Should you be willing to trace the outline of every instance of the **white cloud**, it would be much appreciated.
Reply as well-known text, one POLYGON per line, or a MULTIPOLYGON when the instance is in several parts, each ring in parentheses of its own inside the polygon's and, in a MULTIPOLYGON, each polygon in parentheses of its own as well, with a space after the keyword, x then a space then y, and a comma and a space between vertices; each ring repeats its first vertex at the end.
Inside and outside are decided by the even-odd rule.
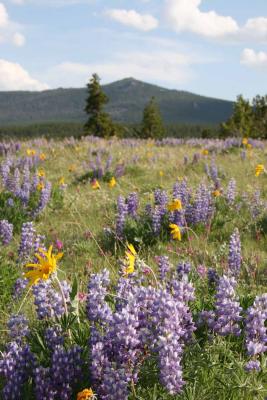
POLYGON ((25 41, 24 37, 21 33, 17 31, 18 27, 18 24, 11 21, 9 17, 6 9, 3 3, 0 2, 0 43, 10 42, 15 45, 20 47, 24 45, 25 41))
POLYGON ((19 64, 10 62, 4 59, 0 59, 0 90, 6 90, 4 91, 13 90, 44 90, 49 88, 47 84, 42 83, 35 79, 31 77, 27 71, 19 64))
POLYGON ((106 11, 106 15, 107 15, 112 19, 119 22, 124 25, 132 27, 139 30, 145 31, 149 31, 154 29, 157 28, 158 24, 158 20, 154 17, 151 15, 147 14, 143 14, 143 15, 138 13, 134 10, 115 9, 111 9, 106 11))
POLYGON ((257 52, 252 49, 247 48, 243 50, 241 57, 241 64, 253 68, 267 68, 267 53, 262 51, 258 52, 257 52))
POLYGON ((158 51, 156 50, 150 53, 138 52, 128 52, 124 54, 115 54, 110 62, 82 64, 81 63, 65 62, 56 66, 49 71, 46 76, 46 81, 50 83, 50 86, 56 87, 60 86, 65 87, 67 86, 78 87, 85 85, 92 73, 97 72, 103 80, 103 84, 131 76, 137 79, 150 82, 155 82, 170 87, 175 87, 190 81, 194 76, 192 69, 192 65, 203 61, 175 51, 169 50, 158 51))
POLYGON ((223 16, 213 11, 204 12, 199 9, 203 0, 165 0, 165 17, 170 27, 179 33, 184 31, 191 32, 210 38, 230 40, 234 42, 242 42, 246 41, 253 42, 267 42, 267 18, 263 17, 249 18, 243 26, 239 26, 236 20, 230 16, 223 16))
POLYGON ((202 0, 166 0, 166 6, 165 13, 167 20, 172 28, 178 32, 184 31, 188 31, 208 37, 219 37, 228 34, 232 34, 238 32, 238 25, 232 17, 228 16, 221 16, 214 11, 204 12, 200 11, 199 7, 202 0))

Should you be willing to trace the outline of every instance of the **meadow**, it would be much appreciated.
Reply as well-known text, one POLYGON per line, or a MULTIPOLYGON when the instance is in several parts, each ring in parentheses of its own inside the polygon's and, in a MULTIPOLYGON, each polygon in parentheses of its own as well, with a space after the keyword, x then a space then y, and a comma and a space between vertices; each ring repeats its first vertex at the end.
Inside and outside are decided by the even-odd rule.
POLYGON ((160 141, 127 139, 104 140, 93 137, 86 137, 81 139, 14 141, 0 143, 0 351, 0 397, 4 399, 38 399, 169 400, 251 400, 267 398, 266 331, 267 309, 266 273, 267 219, 266 161, 267 145, 264 141, 243 138, 215 139, 164 139, 160 141))

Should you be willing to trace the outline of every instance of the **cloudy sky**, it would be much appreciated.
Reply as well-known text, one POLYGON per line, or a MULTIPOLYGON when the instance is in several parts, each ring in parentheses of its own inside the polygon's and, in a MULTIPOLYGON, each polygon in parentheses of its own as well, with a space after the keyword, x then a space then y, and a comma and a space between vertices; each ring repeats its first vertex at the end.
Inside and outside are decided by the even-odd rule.
POLYGON ((82 87, 93 72, 98 72, 104 84, 129 76, 166 87, 179 89, 220 98, 233 99, 241 93, 250 98, 257 94, 267 94, 267 0, 98 0, 0 0, 0 90, 41 90, 58 87, 82 87))

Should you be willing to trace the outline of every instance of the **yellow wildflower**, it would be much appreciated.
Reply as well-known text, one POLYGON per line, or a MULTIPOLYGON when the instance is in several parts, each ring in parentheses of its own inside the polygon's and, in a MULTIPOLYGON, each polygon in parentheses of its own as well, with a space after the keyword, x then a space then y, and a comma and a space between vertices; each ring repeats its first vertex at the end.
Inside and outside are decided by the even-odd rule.
POLYGON ((176 210, 180 211, 182 208, 182 204, 180 199, 175 199, 170 203, 168 205, 168 210, 171 211, 176 211, 176 210))
POLYGON ((262 174, 265 170, 264 165, 262 164, 258 164, 255 169, 255 176, 257 177, 262 174))
POLYGON ((30 270, 24 273, 25 278, 29 279, 29 285, 31 286, 36 284, 40 280, 47 280, 51 274, 55 272, 57 268, 57 261, 61 259, 64 253, 60 253, 56 255, 52 254, 53 245, 52 244, 49 248, 48 252, 46 252, 42 249, 39 249, 39 253, 36 253, 35 256, 38 259, 39 263, 30 263, 25 266, 30 270))
POLYGON ((39 191, 43 190, 45 186, 44 183, 45 182, 39 182, 37 185, 37 190, 39 191))
POLYGON ((65 185, 65 178, 63 177, 62 176, 59 180, 59 185, 65 185))
POLYGON ((45 177, 45 171, 43 169, 39 169, 38 172, 37 171, 39 177, 45 177))
POLYGON ((213 191, 212 194, 214 197, 218 197, 222 195, 221 194, 220 190, 216 189, 218 190, 213 191))
POLYGON ((178 225, 174 224, 171 223, 169 226, 171 230, 171 234, 173 239, 176 240, 181 241, 181 231, 178 225))
POLYGON ((243 146, 244 145, 247 145, 248 143, 248 138, 246 138, 244 137, 242 141, 243 146))
POLYGON ((92 390, 93 389, 84 389, 84 390, 78 393, 77 396, 77 400, 85 400, 94 399, 96 398, 92 390))
POLYGON ((100 189, 100 185, 97 179, 93 179, 91 183, 92 190, 93 189, 95 190, 100 189))
POLYGON ((163 177, 164 176, 164 172, 162 171, 159 172, 160 177, 163 177))
POLYGON ((207 156, 209 154, 209 150, 207 149, 203 149, 202 151, 202 155, 207 156))
POLYGON ((73 164, 71 165, 70 165, 68 169, 70 173, 71 172, 74 172, 76 168, 77 167, 73 164))
POLYGON ((116 180, 115 177, 112 177, 109 182, 109 184, 108 182, 109 188, 113 188, 116 184, 116 180))
POLYGON ((126 266, 124 270, 125 275, 128 275, 133 273, 134 271, 135 262, 136 258, 136 251, 133 245, 131 244, 127 244, 127 249, 125 253, 126 261, 126 266))
POLYGON ((27 149, 26 152, 28 156, 34 156, 36 153, 36 151, 32 149, 27 149))
POLYGON ((246 146, 248 150, 251 150, 252 148, 252 146, 249 142, 246 146))
POLYGON ((39 156, 40 160, 42 161, 46 160, 46 155, 43 153, 42 152, 39 156))

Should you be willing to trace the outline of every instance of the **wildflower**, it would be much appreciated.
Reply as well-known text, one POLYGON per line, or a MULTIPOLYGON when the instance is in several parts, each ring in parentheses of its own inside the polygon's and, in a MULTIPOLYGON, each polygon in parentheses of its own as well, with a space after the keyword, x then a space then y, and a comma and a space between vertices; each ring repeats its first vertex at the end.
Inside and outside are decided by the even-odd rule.
POLYGON ((26 152, 28 156, 34 156, 36 153, 36 151, 32 149, 27 149, 26 152))
POLYGON ((39 156, 39 158, 41 161, 45 161, 46 159, 46 155, 43 153, 42 152, 39 156))
POLYGON ((163 177, 164 176, 164 172, 162 171, 159 172, 160 177, 163 177))
POLYGON ((40 248, 38 253, 35 254, 35 256, 39 261, 39 263, 31 263, 26 265, 26 268, 29 268, 29 271, 24 274, 25 278, 29 279, 29 285, 31 286, 36 284, 40 279, 45 280, 49 278, 51 274, 55 272, 57 268, 57 261, 61 259, 64 253, 60 253, 56 255, 52 254, 52 250, 53 246, 51 245, 49 248, 48 252, 46 252, 40 248))
POLYGON ((126 261, 126 266, 124 271, 125 275, 128 275, 133 273, 134 271, 135 262, 136 258, 136 251, 133 245, 132 244, 128 244, 127 246, 128 250, 127 249, 125 253, 126 261))
POLYGON ((116 184, 116 180, 115 177, 112 177, 109 182, 109 184, 108 182, 109 188, 113 188, 116 184))
POLYGON ((168 210, 171 211, 176 211, 176 210, 180 211, 182 209, 182 205, 181 200, 177 199, 175 199, 170 203, 168 205, 168 210))
POLYGON ((43 190, 45 186, 43 182, 39 182, 37 185, 37 190, 39 191, 43 190))
POLYGON ((84 389, 84 390, 78 393, 77 396, 77 400, 85 400, 94 399, 96 398, 94 393, 93 393, 92 389, 84 389))
POLYGON ((39 177, 45 177, 45 171, 43 169, 40 169, 40 171, 39 169, 37 173, 39 177))
POLYGON ((65 178, 63 177, 62 176, 59 180, 59 184, 60 186, 65 185, 65 178))
POLYGON ((169 226, 171 230, 171 234, 173 239, 176 240, 181 241, 181 231, 178 225, 174 224, 170 224, 169 226))
POLYGON ((264 165, 262 164, 258 164, 255 169, 255 176, 257 177, 262 174, 265 170, 264 165))
POLYGON ((248 150, 251 150, 252 148, 252 146, 249 142, 246 146, 248 150))
POLYGON ((100 185, 97 179, 93 179, 91 183, 92 190, 93 189, 95 190, 100 189, 100 185))
POLYGON ((214 197, 218 197, 222 195, 221 194, 220 190, 216 189, 218 190, 213 191, 212 194, 214 197))
POLYGON ((76 166, 73 164, 71 165, 70 165, 68 169, 70 173, 71 172, 74 172, 76 170, 76 166))
POLYGON ((61 240, 57 239, 55 243, 58 250, 62 250, 63 246, 63 242, 61 240))
POLYGON ((248 139, 244 137, 242 141, 242 143, 243 145, 247 145, 248 143, 248 139))
POLYGON ((203 149, 202 151, 202 155, 207 156, 209 154, 209 150, 207 149, 203 149))

